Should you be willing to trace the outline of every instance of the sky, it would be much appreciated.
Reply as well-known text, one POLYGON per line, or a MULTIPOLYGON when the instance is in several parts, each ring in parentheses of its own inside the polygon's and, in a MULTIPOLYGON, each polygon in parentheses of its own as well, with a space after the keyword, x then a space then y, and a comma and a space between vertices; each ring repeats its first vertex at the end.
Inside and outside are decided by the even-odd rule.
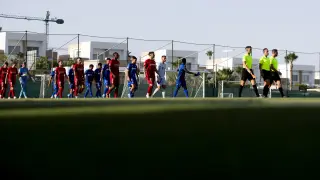
MULTIPOLYGON (((318 9, 320 1, 314 0, 270 0, 266 1, 256 0, 159 0, 92 0, 88 1, 70 0, 1 0, 0 14, 7 14, 40 17, 44 17, 47 10, 51 12, 52 17, 57 17, 66 20, 64 25, 50 24, 50 34, 83 34, 107 37, 129 37, 143 39, 171 40, 241 47, 248 45, 261 48, 275 48, 298 52, 320 52, 320 26, 319 22, 320 13, 318 9)), ((0 18, 0 25, 4 31, 23 31, 44 32, 45 28, 44 23, 40 22, 0 18)), ((155 49, 168 44, 168 42, 152 42, 129 40, 129 50, 138 53, 138 46, 144 50, 155 49)), ((299 58, 296 64, 315 64, 317 70, 320 63, 320 54, 306 55, 297 52, 299 58)), ((73 36, 57 36, 50 36, 50 47, 59 47, 75 37, 73 36)), ((200 51, 211 46, 198 46, 179 43, 174 43, 174 48, 200 51)), ((216 46, 216 57, 234 56, 242 52, 242 47, 227 55, 221 52, 226 48, 216 46)), ((123 42, 123 40, 117 40, 83 37, 82 41, 87 40, 123 42)), ((170 44, 164 48, 172 48, 170 44)), ((260 50, 255 54, 261 54, 260 50)))

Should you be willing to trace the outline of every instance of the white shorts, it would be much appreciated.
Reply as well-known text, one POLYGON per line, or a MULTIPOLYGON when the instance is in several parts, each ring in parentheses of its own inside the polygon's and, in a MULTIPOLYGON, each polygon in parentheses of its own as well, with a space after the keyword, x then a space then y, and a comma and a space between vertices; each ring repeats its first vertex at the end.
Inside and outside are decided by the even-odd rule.
POLYGON ((165 78, 157 78, 157 85, 160 86, 166 85, 166 81, 165 78))

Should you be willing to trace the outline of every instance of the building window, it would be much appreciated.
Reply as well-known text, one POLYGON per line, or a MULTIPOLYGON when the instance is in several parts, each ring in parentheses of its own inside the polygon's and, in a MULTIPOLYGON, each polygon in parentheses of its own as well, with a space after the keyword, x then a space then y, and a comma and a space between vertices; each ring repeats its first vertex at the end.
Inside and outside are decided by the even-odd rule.
POLYGON ((309 82, 309 75, 303 75, 302 78, 303 82, 309 82))
POLYGON ((39 57, 39 47, 27 47, 27 51, 36 51, 36 56, 39 57))
POLYGON ((191 63, 186 63, 186 68, 189 70, 191 70, 191 63))
POLYGON ((297 82, 298 80, 298 75, 292 75, 292 80, 293 82, 297 82))
POLYGON ((21 47, 19 46, 8 46, 8 54, 11 54, 9 53, 14 54, 19 54, 17 53, 21 52, 21 47))

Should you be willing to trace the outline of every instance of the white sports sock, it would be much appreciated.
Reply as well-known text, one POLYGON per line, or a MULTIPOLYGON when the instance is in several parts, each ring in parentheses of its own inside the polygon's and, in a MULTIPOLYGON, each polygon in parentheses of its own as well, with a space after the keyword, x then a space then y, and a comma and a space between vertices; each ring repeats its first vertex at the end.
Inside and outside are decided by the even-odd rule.
POLYGON ((153 93, 152 96, 153 97, 159 90, 160 89, 156 88, 153 93))
POLYGON ((162 97, 165 98, 165 91, 162 91, 162 97))

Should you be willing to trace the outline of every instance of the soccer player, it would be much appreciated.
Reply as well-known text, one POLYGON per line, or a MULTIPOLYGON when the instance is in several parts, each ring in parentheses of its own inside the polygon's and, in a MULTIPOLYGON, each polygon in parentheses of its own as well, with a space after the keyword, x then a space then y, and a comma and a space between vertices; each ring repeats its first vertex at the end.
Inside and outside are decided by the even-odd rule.
POLYGON ((155 57, 155 53, 153 52, 149 52, 148 55, 149 55, 149 59, 145 60, 144 65, 144 69, 145 77, 148 83, 148 88, 147 92, 146 97, 149 98, 152 96, 152 93, 155 81, 155 73, 159 74, 158 73, 156 66, 156 63, 154 59, 155 57))
POLYGON ((159 74, 157 77, 157 87, 154 92, 153 91, 152 98, 162 87, 162 97, 165 98, 166 81, 166 56, 162 56, 161 62, 159 64, 157 68, 157 70, 159 74))
POLYGON ((74 78, 74 65, 76 64, 73 64, 69 70, 68 73, 69 87, 69 91, 68 98, 73 98, 74 96, 75 91, 74 78))
POLYGON ((55 81, 55 67, 50 74, 50 79, 48 85, 48 87, 52 86, 52 94, 51 98, 56 98, 57 96, 58 90, 57 85, 55 81))
POLYGON ((109 63, 110 72, 110 76, 111 84, 112 84, 110 89, 108 90, 107 95, 108 99, 110 97, 110 93, 114 90, 115 90, 114 95, 115 99, 116 98, 118 97, 119 83, 120 83, 119 72, 120 61, 118 60, 119 58, 119 54, 116 52, 114 52, 113 55, 114 59, 112 59, 109 63))
POLYGON ((269 56, 269 52, 267 48, 264 48, 263 50, 263 54, 264 54, 260 59, 259 63, 259 67, 261 74, 261 75, 264 80, 263 97, 267 97, 268 95, 270 84, 270 75, 271 77, 270 70, 270 60, 268 56, 269 56))
POLYGON ((281 97, 285 97, 283 92, 282 83, 281 85, 281 80, 280 75, 281 77, 281 72, 278 71, 278 60, 276 58, 278 55, 278 51, 277 49, 273 49, 272 52, 272 56, 270 57, 270 61, 271 77, 271 85, 274 82, 276 82, 278 89, 281 95, 281 97))
POLYGON ((98 66, 94 72, 94 77, 96 78, 94 78, 96 86, 96 96, 97 98, 101 98, 102 95, 101 94, 102 81, 101 80, 102 64, 103 63, 98 63, 98 66))
POLYGON ((251 83, 253 87, 255 93, 257 97, 260 97, 255 81, 256 77, 253 72, 252 67, 252 47, 250 46, 248 46, 245 48, 247 52, 243 57, 243 68, 242 73, 239 90, 239 97, 241 97, 242 93, 242 91, 247 80, 249 80, 251 83))
POLYGON ((30 73, 29 72, 28 68, 26 66, 26 62, 23 62, 19 70, 19 79, 21 87, 20 95, 19 96, 19 100, 22 96, 22 95, 27 99, 26 87, 27 85, 28 76, 32 78, 30 73))
POLYGON ((7 88, 7 84, 6 80, 8 68, 8 62, 5 62, 3 66, 0 69, 0 85, 1 83, 0 88, 1 86, 0 91, 0 97, 2 100, 5 96, 6 88, 7 88))
POLYGON ((9 85, 10 89, 8 96, 8 100, 9 99, 11 98, 16 99, 15 92, 15 88, 16 78, 18 74, 18 71, 16 67, 16 62, 13 62, 12 66, 8 68, 7 77, 7 81, 9 85))
POLYGON ((176 97, 181 86, 182 88, 183 86, 184 92, 186 97, 189 97, 188 92, 188 91, 185 78, 185 73, 192 74, 195 76, 199 76, 201 74, 197 73, 194 73, 189 71, 186 67, 186 60, 184 57, 181 61, 181 65, 180 63, 178 70, 178 75, 176 81, 176 87, 174 92, 174 96, 172 97, 176 97))
POLYGON ((137 90, 138 86, 137 76, 139 71, 137 65, 136 66, 137 58, 135 56, 131 56, 131 63, 129 63, 125 72, 126 74, 126 79, 127 77, 129 91, 130 91, 128 95, 129 98, 133 98, 134 96, 135 91, 137 90))
POLYGON ((111 60, 110 58, 106 58, 105 61, 106 59, 106 64, 103 65, 102 72, 102 77, 104 85, 104 90, 103 97, 106 97, 110 86, 110 69, 109 64, 111 60))
POLYGON ((83 92, 84 88, 84 66, 80 57, 79 59, 78 57, 77 62, 73 67, 74 75, 74 79, 75 91, 74 89, 75 98, 78 98, 78 94, 83 92))
POLYGON ((85 77, 86 91, 84 97, 85 98, 87 97, 90 92, 90 96, 93 97, 92 90, 92 83, 94 79, 94 73, 93 69, 94 65, 92 64, 90 64, 89 67, 89 69, 85 71, 85 77))
POLYGON ((66 73, 66 69, 63 66, 63 62, 60 60, 59 59, 58 64, 59 65, 55 70, 55 81, 57 85, 58 89, 57 97, 58 96, 60 98, 64 97, 63 96, 63 92, 64 88, 65 78, 68 79, 68 77, 66 73))

